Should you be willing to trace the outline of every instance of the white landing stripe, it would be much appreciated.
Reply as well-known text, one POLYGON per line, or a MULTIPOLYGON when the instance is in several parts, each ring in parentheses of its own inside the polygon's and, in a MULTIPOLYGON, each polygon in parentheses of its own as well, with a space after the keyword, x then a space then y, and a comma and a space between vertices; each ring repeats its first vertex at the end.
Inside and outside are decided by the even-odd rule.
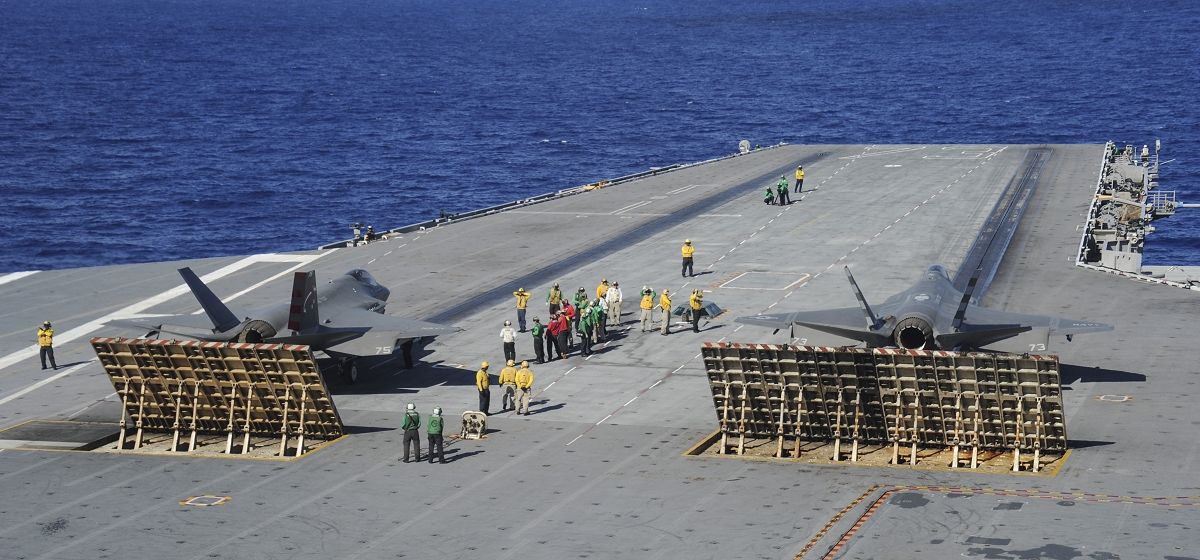
POLYGON ((40 271, 25 271, 21 272, 16 272, 7 274, 0 277, 0 285, 2 285, 35 274, 40 271))
MULTIPOLYGON (((190 292, 186 284, 182 284, 171 289, 59 334, 55 338, 56 344, 66 343, 92 334, 111 321, 135 316, 149 308, 190 292)), ((250 256, 221 268, 202 277, 201 281, 209 282, 222 278, 258 262, 292 262, 301 261, 306 264, 330 252, 326 251, 322 254, 300 255, 263 254, 250 256)), ((0 358, 0 370, 9 367, 23 360, 38 356, 39 346, 35 344, 0 358)))
POLYGON ((619 214, 627 212, 649 204, 653 201, 641 201, 608 213, 611 215, 619 214))
POLYGON ((97 361, 94 359, 69 368, 59 373, 30 386, 0 400, 0 405, 3 405, 11 401, 19 398, 41 387, 57 380, 83 368, 97 361))

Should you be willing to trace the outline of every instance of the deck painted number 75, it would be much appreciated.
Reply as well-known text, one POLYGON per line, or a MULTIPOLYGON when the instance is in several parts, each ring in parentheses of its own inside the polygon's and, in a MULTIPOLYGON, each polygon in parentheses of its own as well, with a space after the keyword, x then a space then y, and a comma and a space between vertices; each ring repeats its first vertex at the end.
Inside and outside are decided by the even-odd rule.
POLYGON ((393 346, 384 346, 382 347, 376 347, 376 355, 387 354, 392 354, 393 346))

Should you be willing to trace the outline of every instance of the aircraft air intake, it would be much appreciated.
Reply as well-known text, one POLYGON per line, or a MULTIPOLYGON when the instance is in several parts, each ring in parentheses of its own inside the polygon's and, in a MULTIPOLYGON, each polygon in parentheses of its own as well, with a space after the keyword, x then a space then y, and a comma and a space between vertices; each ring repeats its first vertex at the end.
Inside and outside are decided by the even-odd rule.
POLYGON ((932 328, 926 321, 917 317, 910 317, 902 320, 896 327, 894 331, 894 341, 899 348, 915 350, 934 349, 932 328))

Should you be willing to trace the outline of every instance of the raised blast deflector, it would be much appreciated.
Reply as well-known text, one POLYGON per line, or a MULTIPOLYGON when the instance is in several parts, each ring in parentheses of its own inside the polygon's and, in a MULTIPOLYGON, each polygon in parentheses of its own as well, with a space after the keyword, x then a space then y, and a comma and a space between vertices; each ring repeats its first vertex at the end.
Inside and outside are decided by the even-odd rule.
POLYGON ((140 449, 147 432, 173 435, 169 451, 179 451, 182 435, 187 451, 196 451, 198 434, 225 435, 225 454, 235 453, 235 435, 243 455, 250 449, 251 436, 279 438, 279 456, 289 454, 289 437, 296 437, 295 455, 303 454, 305 437, 332 440, 344 434, 344 427, 308 346, 273 344, 251 344, 141 339, 93 338, 90 342, 123 405, 119 449, 140 449), (135 437, 131 447, 127 446, 129 436, 135 437))
POLYGON ((1018 463, 1021 450, 1037 454, 1066 452, 1067 444, 1057 356, 1048 356, 962 352, 718 343, 703 343, 702 353, 724 445, 747 438, 779 440, 778 457, 785 457, 784 444, 799 451, 804 442, 834 442, 835 458, 842 448, 857 454, 860 445, 907 447, 915 458, 917 447, 953 448, 957 457, 958 448, 1014 452, 1018 463))

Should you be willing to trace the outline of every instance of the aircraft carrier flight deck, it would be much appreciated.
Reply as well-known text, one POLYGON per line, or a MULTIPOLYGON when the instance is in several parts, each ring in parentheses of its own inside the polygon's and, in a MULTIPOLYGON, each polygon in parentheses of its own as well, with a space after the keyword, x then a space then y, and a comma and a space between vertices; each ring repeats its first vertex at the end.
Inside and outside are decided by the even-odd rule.
MULTIPOLYGON (((1174 285, 1133 281, 1076 264, 1106 151, 1103 145, 781 145, 395 234, 369 244, 317 250, 4 275, 0 285, 0 558, 961 558, 1200 558, 1200 417, 1195 318, 1200 312, 1200 293, 1174 285), (979 304, 986 308, 1112 324, 1114 331, 1053 338, 1042 354, 1058 356, 1070 453, 1044 472, 976 471, 936 464, 883 466, 686 454, 719 428, 701 350, 703 343, 801 344, 788 332, 738 323, 736 317, 858 305, 842 270, 847 266, 871 304, 911 286, 935 262, 956 276, 1006 191, 1023 177, 1032 189, 979 304), (176 271, 186 265, 235 313, 289 300, 294 272, 315 270, 318 286, 353 269, 365 269, 391 291, 387 315, 461 327, 415 347, 416 368, 403 370, 397 353, 362 359, 358 383, 346 384, 332 360, 318 360, 347 435, 293 457, 244 459, 232 454, 117 451, 110 442, 123 407, 90 342, 93 337, 141 337, 148 333, 108 324, 120 318, 203 312, 176 271), (554 281, 568 294, 583 286, 592 297, 601 278, 619 282, 624 293, 623 322, 592 355, 536 365, 530 416, 499 413, 500 394, 494 385, 486 439, 447 441, 447 464, 403 463, 399 425, 406 403, 414 403, 424 419, 435 405, 445 410, 446 434, 457 433, 460 413, 477 408, 475 373, 481 361, 503 364, 500 328, 516 316, 511 292, 522 286, 533 294, 527 315, 547 319, 544 297, 554 281), (700 334, 681 324, 668 336, 639 330, 637 294, 643 286, 675 294, 679 305, 697 287, 725 312, 703 323, 700 334), (763 204, 763 190, 804 165, 804 191, 785 206, 763 204), (57 370, 40 369, 34 333, 45 319, 54 322, 57 370), (680 247, 689 238, 695 248, 695 277, 680 275, 680 247), (1033 152, 1044 155, 1035 178, 1026 173, 1033 152)), ((534 358, 528 333, 517 336, 517 360, 534 358)))

